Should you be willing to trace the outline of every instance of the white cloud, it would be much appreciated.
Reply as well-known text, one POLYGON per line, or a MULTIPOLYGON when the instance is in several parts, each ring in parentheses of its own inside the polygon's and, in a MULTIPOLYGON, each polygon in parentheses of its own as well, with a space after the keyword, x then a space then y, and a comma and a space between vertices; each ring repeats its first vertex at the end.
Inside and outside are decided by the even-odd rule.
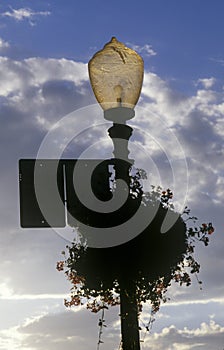
POLYGON ((9 48, 10 47, 9 43, 4 40, 1 38, 0 39, 0 51, 3 49, 9 48))
POLYGON ((50 80, 63 80, 61 81, 69 80, 73 81, 77 86, 81 85, 83 81, 87 81, 88 77, 87 65, 83 63, 69 60, 63 58, 61 59, 50 59, 34 58, 30 58, 23 61, 25 64, 33 76, 32 84, 38 84, 46 82, 50 80))
MULTIPOLYGON (((1 340, 0 346, 0 350, 17 350, 21 349, 21 342, 26 339, 24 335, 19 333, 18 331, 18 327, 12 327, 12 328, 0 331, 0 342, 1 340)), ((28 348, 25 350, 33 350, 32 348, 28 348)))
MULTIPOLYGON (((26 113, 30 114, 29 120, 34 124, 37 122, 42 129, 48 129, 52 126, 52 122, 83 105, 86 105, 86 101, 91 101, 89 87, 87 83, 87 65, 80 62, 76 62, 64 59, 53 59, 31 58, 19 61, 4 57, 0 57, 0 68, 1 80, 0 95, 3 101, 2 110, 7 109, 14 110, 14 115, 19 112, 23 117, 26 113)), ((7 125, 12 125, 7 123, 6 119, 7 125)))
MULTIPOLYGON (((58 350, 62 348, 69 350, 77 347, 84 350, 93 346, 93 344, 97 344, 98 336, 98 321, 100 315, 96 315, 84 310, 80 310, 75 313, 68 310, 66 312, 53 314, 43 313, 27 319, 22 325, 4 330, 0 332, 0 337, 4 344, 11 345, 6 349, 17 349, 21 348, 25 350, 40 350, 44 348, 58 350), (87 330, 86 317, 88 317, 88 332, 87 330)), ((141 343, 141 349, 164 350, 192 350, 209 350, 214 348, 221 349, 223 345, 224 327, 213 319, 208 322, 203 322, 197 327, 184 326, 183 328, 175 326, 172 323, 155 332, 153 328, 149 334, 141 338, 145 340, 141 343)), ((102 341, 103 339, 102 349, 112 350, 118 347, 120 335, 120 322, 114 320, 119 318, 117 308, 112 308, 105 316, 107 327, 103 330, 102 341)), ((166 318, 163 320, 167 323, 173 320, 166 318)), ((156 323, 161 321, 159 319, 156 323)))
POLYGON ((154 73, 146 72, 145 71, 142 92, 142 100, 139 102, 141 103, 154 113, 160 116, 166 122, 168 126, 172 126, 174 124, 181 124, 184 118, 188 115, 192 108, 190 99, 176 91, 173 91, 169 84, 154 73))
POLYGON ((10 6, 10 11, 7 11, 1 14, 1 16, 5 17, 9 17, 14 19, 17 21, 21 21, 28 20, 30 24, 31 25, 35 25, 35 22, 33 21, 36 17, 43 16, 49 16, 51 13, 48 11, 36 11, 38 12, 33 11, 29 8, 23 8, 15 9, 11 7, 10 6))
POLYGON ((197 85, 200 84, 202 84, 203 87, 207 89, 209 89, 214 86, 215 82, 216 84, 216 79, 213 77, 209 78, 207 78, 199 79, 197 83, 197 85))
POLYGON ((224 59, 222 58, 216 58, 212 57, 211 59, 210 57, 210 60, 221 65, 222 67, 224 64, 224 59))
POLYGON ((148 56, 153 56, 157 55, 157 54, 154 49, 153 49, 151 45, 147 44, 146 44, 142 46, 130 43, 128 43, 126 44, 134 50, 143 55, 148 56))
MULTIPOLYGON (((7 329, 0 330, 0 350, 17 350, 21 349, 22 344, 26 342, 26 340, 27 336, 19 331, 21 327, 25 327, 39 321, 39 320, 47 314, 46 312, 42 312, 41 314, 34 316, 31 317, 24 320, 23 325, 14 326, 7 329)), ((26 350, 34 350, 33 345, 26 347, 26 350)))
MULTIPOLYGON (((222 189, 220 193, 220 184, 224 176, 223 171, 224 138, 223 109, 224 95, 219 91, 213 91, 205 89, 199 89, 193 96, 185 96, 173 90, 166 81, 162 80, 157 74, 145 72, 144 81, 142 92, 142 98, 140 102, 147 112, 143 113, 139 109, 140 120, 137 120, 138 116, 132 121, 142 128, 143 126, 146 133, 148 129, 148 134, 140 140, 140 144, 144 144, 144 150, 154 162, 159 170, 159 174, 166 186, 167 184, 166 179, 174 191, 175 200, 179 201, 183 194, 186 177, 186 171, 181 163, 175 170, 173 161, 181 157, 180 148, 175 145, 174 139, 176 136, 184 152, 183 155, 187 162, 189 182, 188 193, 186 204, 194 210, 203 212, 202 207, 206 205, 204 212, 210 207, 209 215, 211 222, 214 215, 210 214, 215 203, 221 204, 220 200, 223 202, 222 189), (174 176, 176 184, 174 187, 172 180, 172 174, 170 170, 174 171, 174 176), (155 136, 156 144, 152 144, 150 135, 155 136), (170 165, 170 168, 166 167, 166 163, 170 165)), ((151 180, 154 180, 153 171, 153 167, 151 166, 150 174, 151 180)), ((206 213, 204 219, 201 220, 206 220, 206 213)))
POLYGON ((29 58, 22 61, 18 61, 4 57, 0 57, 0 64, 1 82, 0 95, 5 96, 18 96, 22 97, 25 92, 35 87, 41 87, 41 85, 50 81, 70 81, 77 85, 81 86, 83 82, 87 80, 87 64, 76 62, 64 59, 63 58, 59 60, 55 59, 29 58))
POLYGON ((185 350, 198 349, 208 350, 216 348, 223 348, 224 327, 216 323, 213 319, 208 324, 204 322, 197 328, 190 328, 184 327, 183 329, 179 329, 175 326, 171 325, 162 329, 161 333, 153 333, 148 337, 143 345, 143 349, 147 349, 149 347, 153 350, 160 350, 164 349, 171 350, 185 350))
POLYGON ((66 298, 69 298, 69 294, 13 294, 11 287, 10 289, 4 282, 4 286, 0 285, 0 299, 3 300, 36 300, 34 301, 40 300, 44 300, 55 299, 62 300, 66 298))
POLYGON ((5 282, 1 283, 0 284, 0 299, 11 298, 13 293, 13 289, 8 287, 7 283, 5 282))
MULTIPOLYGON (((26 350, 30 348, 33 350, 41 350, 44 348, 58 350, 62 349, 71 350, 78 347, 80 350, 84 350, 87 348, 92 348, 97 347, 98 335, 98 322, 100 315, 91 313, 88 311, 80 311, 76 313, 67 310, 67 312, 56 314, 48 314, 36 320, 29 322, 25 325, 21 326, 17 330, 22 340, 20 344, 22 349, 26 350), (88 327, 86 321, 86 317, 88 317, 88 327)), ((113 350, 115 346, 119 344, 119 332, 114 330, 109 323, 107 323, 108 327, 104 329, 103 336, 105 341, 106 349, 113 350)))

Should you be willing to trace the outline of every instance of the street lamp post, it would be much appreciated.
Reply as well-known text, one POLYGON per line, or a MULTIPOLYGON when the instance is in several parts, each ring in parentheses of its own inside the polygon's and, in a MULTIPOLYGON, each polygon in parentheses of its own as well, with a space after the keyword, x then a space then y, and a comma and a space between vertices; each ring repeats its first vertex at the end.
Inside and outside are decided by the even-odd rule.
MULTIPOLYGON (((135 52, 113 38, 103 49, 95 54, 89 63, 89 75, 94 94, 104 111, 104 118, 114 124, 107 130, 114 146, 114 158, 105 160, 85 159, 19 159, 20 210, 20 223, 22 228, 31 228, 64 227, 68 224, 73 227, 77 227, 87 240, 87 248, 82 252, 75 244, 69 247, 69 257, 66 262, 69 272, 85 281, 81 289, 76 289, 76 282, 72 282, 77 293, 74 297, 76 306, 81 303, 80 297, 102 297, 102 301, 110 306, 117 304, 117 297, 111 301, 112 292, 120 293, 120 308, 122 343, 122 350, 140 350, 139 326, 138 321, 139 305, 150 299, 156 310, 163 295, 163 290, 167 288, 174 277, 181 283, 189 284, 189 277, 187 273, 180 275, 180 266, 185 256, 194 249, 188 241, 189 235, 181 215, 171 210, 167 204, 167 194, 164 201, 149 195, 144 202, 143 192, 138 176, 130 176, 130 169, 134 162, 129 158, 128 141, 132 134, 132 128, 125 123, 135 116, 134 109, 140 95, 143 78, 143 59, 135 52), (115 210, 97 210, 89 204, 96 203, 95 198, 88 199, 89 194, 86 185, 89 180, 88 176, 91 172, 91 188, 96 198, 100 200, 101 207, 113 197, 110 188, 110 168, 113 164, 116 183, 114 196, 126 201, 115 210), (105 237, 97 234, 103 231, 103 235, 112 227, 116 227, 114 236, 106 237, 106 247, 103 241, 105 237), (165 219, 170 224, 165 235, 160 229, 165 219), (134 231, 135 237, 128 235, 129 229, 123 230, 127 227, 134 231), (115 244, 117 237, 115 233, 119 233, 119 243, 115 244), (141 215, 131 220, 139 210, 141 215), (74 184, 78 182, 78 192, 74 184), (128 220, 128 226, 122 226, 128 220), (174 275, 175 270, 178 274, 174 275)), ((198 265, 190 255, 189 265, 194 273, 198 269, 198 265)), ((202 234, 201 240, 207 245, 206 230, 196 230, 194 234, 202 234)), ((94 300, 92 311, 96 309, 94 300)), ((214 230, 209 223, 208 228, 214 230)), ((73 305, 73 300, 68 304, 73 305)))
MULTIPOLYGON (((130 169, 134 161, 129 158, 128 141, 132 133, 132 128, 125 123, 135 116, 134 108, 139 98, 143 79, 144 66, 142 58, 134 51, 126 47, 114 37, 105 45, 103 49, 95 54, 89 63, 89 72, 90 80, 94 94, 104 111, 104 118, 113 122, 113 125, 108 131, 114 146, 114 161, 115 179, 120 179, 126 182, 126 187, 117 188, 116 191, 126 191, 130 192, 130 169)), ((140 344, 138 318, 138 307, 136 297, 136 287, 134 282, 127 276, 121 274, 119 282, 120 290, 120 309, 122 342, 122 350, 140 350, 140 344)))

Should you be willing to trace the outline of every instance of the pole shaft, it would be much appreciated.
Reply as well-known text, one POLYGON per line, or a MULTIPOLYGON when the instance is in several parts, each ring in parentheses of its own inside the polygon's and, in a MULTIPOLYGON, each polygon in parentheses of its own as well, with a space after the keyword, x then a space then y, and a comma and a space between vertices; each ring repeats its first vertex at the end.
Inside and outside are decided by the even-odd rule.
MULTIPOLYGON (((130 108, 116 108, 105 111, 105 119, 113 121, 113 126, 107 131, 113 142, 114 148, 114 161, 115 179, 121 179, 125 181, 128 186, 129 193, 130 195, 130 184, 131 180, 130 173, 130 169, 134 162, 129 157, 128 142, 132 134, 133 129, 130 126, 126 125, 126 121, 134 116, 134 111, 130 108)), ((122 350, 140 350, 139 326, 138 321, 138 307, 136 297, 136 283, 125 276, 120 276, 119 284, 120 288, 120 305, 121 323, 122 345, 122 350)))
POLYGON ((129 154, 128 145, 128 141, 131 136, 132 132, 132 128, 124 124, 120 124, 114 123, 112 127, 108 130, 109 135, 111 138, 113 142, 114 148, 113 155, 114 153, 114 162, 115 178, 124 180, 128 186, 129 188, 130 184, 130 174, 129 174, 131 166, 132 166, 133 162, 128 156, 129 154))
POLYGON ((136 290, 133 282, 120 281, 120 311, 121 323, 122 345, 122 350, 140 350, 139 324, 138 319, 138 308, 136 298, 136 290))

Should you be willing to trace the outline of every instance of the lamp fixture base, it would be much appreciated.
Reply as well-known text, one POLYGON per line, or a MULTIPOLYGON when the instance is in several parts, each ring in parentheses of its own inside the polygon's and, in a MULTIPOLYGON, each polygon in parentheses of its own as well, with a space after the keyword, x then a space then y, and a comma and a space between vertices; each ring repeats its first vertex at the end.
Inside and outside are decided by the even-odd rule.
POLYGON ((135 116, 135 112, 132 108, 126 107, 114 107, 116 108, 111 108, 107 110, 104 111, 104 118, 107 120, 112 121, 115 123, 121 124, 125 124, 126 121, 133 118, 135 116))

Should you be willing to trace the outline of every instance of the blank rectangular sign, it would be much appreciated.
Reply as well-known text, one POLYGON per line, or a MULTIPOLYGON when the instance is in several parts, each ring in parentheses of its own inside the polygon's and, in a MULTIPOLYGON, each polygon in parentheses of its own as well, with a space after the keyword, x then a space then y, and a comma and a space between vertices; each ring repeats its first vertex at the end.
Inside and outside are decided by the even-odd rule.
POLYGON ((63 175, 63 163, 59 161, 51 159, 36 160, 34 159, 21 159, 19 162, 19 176, 20 198, 20 221, 21 227, 25 228, 58 227, 65 227, 65 199, 63 175))
POLYGON ((110 160, 88 160, 82 159, 76 164, 77 160, 63 159, 59 160, 53 159, 21 159, 19 162, 19 177, 20 199, 20 223, 22 228, 61 227, 65 227, 67 221, 69 225, 73 226, 77 219, 85 222, 88 211, 78 198, 77 189, 81 190, 81 197, 88 200, 89 190, 87 185, 88 179, 88 174, 93 170, 91 177, 91 186, 93 191, 97 198, 103 201, 110 199, 111 195, 109 183, 109 166, 110 160), (74 178, 76 182, 74 185, 74 178))

